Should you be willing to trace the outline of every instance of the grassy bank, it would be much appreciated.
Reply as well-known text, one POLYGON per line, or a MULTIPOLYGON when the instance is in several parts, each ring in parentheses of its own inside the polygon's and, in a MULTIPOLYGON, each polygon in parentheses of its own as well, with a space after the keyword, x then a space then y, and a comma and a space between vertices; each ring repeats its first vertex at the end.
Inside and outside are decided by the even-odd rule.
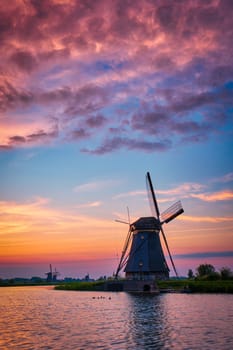
MULTIPOLYGON (((215 281, 201 280, 191 280, 187 279, 175 280, 171 279, 167 281, 158 281, 157 283, 159 288, 161 292, 167 292, 171 291, 183 292, 187 291, 193 293, 233 293, 233 280, 219 280, 215 281)), ((66 290, 89 291, 103 291, 105 286, 106 281, 103 280, 99 281, 86 282, 86 281, 62 283, 63 282, 51 283, 45 283, 47 282, 37 283, 0 283, 0 287, 38 286, 53 286, 57 290, 66 290)))
POLYGON ((45 283, 47 282, 41 283, 22 283, 18 282, 14 283, 9 283, 5 282, 7 283, 0 283, 0 288, 3 287, 19 287, 36 286, 53 286, 57 284, 55 283, 45 283))
POLYGON ((82 282, 71 282, 62 284, 55 286, 55 289, 58 290, 64 290, 89 291, 93 291, 102 290, 105 283, 105 281, 98 281, 86 282, 80 281, 82 282))
MULTIPOLYGON (((177 280, 159 281, 158 286, 161 292, 177 291, 178 292, 188 291, 194 293, 233 293, 233 280, 226 280, 208 281, 190 280, 187 279, 183 280, 177 280)), ((107 281, 96 281, 92 282, 74 282, 66 283, 55 286, 55 290, 91 291, 99 291, 104 290, 104 285, 107 281)))
MULTIPOLYGON (((233 293, 233 280, 218 280, 214 281, 202 280, 191 280, 187 279, 175 280, 172 279, 167 281, 158 281, 157 283, 159 288, 161 292, 171 292, 173 291, 182 292, 186 291, 194 293, 233 293)), ((9 283, 0 284, 0 287, 33 286, 40 286, 53 285, 56 290, 62 290, 85 291, 103 291, 105 286, 106 281, 96 281, 88 282, 84 281, 76 282, 63 283, 59 282, 58 284, 44 283, 17 283, 13 284, 9 283)))
POLYGON ((195 293, 233 293, 233 280, 221 280, 213 281, 203 280, 205 281, 199 280, 190 280, 186 279, 184 280, 176 280, 160 281, 159 280, 158 285, 161 291, 165 291, 171 289, 171 290, 184 291, 189 291, 195 293))

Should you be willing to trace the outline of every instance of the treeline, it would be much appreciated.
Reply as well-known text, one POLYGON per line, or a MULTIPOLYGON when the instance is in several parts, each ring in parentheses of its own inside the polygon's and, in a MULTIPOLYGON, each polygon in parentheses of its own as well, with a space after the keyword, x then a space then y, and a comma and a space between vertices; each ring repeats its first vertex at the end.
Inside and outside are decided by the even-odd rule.
POLYGON ((195 275, 191 269, 188 272, 188 278, 172 278, 168 280, 161 281, 157 281, 160 291, 160 292, 175 291, 197 293, 233 293, 233 274, 230 268, 226 267, 222 267, 218 272, 213 265, 209 264, 200 264, 196 269, 195 275))
POLYGON ((207 281, 214 280, 225 280, 223 281, 229 280, 233 280, 233 273, 229 267, 222 267, 218 272, 213 265, 209 264, 200 264, 196 269, 196 274, 193 273, 193 270, 189 269, 188 273, 188 277, 189 279, 202 280, 209 280, 207 281))

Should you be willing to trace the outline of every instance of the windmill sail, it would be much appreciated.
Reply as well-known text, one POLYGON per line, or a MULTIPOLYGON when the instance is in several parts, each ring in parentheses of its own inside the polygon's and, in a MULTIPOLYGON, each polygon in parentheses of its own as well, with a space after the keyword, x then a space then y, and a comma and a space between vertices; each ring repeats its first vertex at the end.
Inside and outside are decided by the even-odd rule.
POLYGON ((162 223, 167 223, 174 219, 176 217, 183 213, 184 211, 182 207, 182 205, 180 201, 178 201, 175 203, 162 213, 160 217, 162 223))
POLYGON ((169 256, 173 269, 177 277, 178 277, 178 274, 173 260, 168 244, 163 228, 161 226, 161 232, 166 246, 169 256))
MULTIPOLYGON (((160 221, 161 229, 161 231, 170 260, 174 271, 177 277, 178 275, 168 244, 162 225, 165 221, 167 223, 183 212, 183 209, 180 201, 179 201, 166 210, 163 214, 163 215, 165 219, 164 221, 160 221)), ((155 195, 153 186, 149 172, 147 172, 147 176, 146 176, 149 189, 149 198, 152 198, 152 203, 154 204, 154 208, 158 219, 160 220, 160 213, 157 201, 155 195)))
POLYGON ((131 227, 129 227, 129 229, 125 242, 122 252, 122 253, 119 264, 118 265, 115 276, 117 278, 119 273, 125 265, 127 258, 126 254, 127 252, 128 247, 130 242, 132 231, 131 232, 131 227))
POLYGON ((151 173, 147 172, 146 177, 147 190, 148 194, 149 202, 153 216, 154 214, 158 220, 160 215, 158 206, 153 186, 151 179, 150 174, 151 173))

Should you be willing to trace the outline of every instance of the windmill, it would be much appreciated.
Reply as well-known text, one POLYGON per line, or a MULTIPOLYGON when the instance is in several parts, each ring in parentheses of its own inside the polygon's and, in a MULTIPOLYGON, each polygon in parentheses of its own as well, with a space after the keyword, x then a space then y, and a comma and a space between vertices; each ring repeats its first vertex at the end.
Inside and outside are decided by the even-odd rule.
POLYGON ((142 217, 132 223, 129 222, 129 230, 125 242, 122 253, 116 273, 116 279, 121 270, 124 269, 127 279, 140 280, 146 280, 165 279, 169 278, 169 268, 165 258, 160 239, 160 232, 164 241, 174 272, 178 276, 163 228, 163 224, 171 221, 184 212, 180 201, 178 201, 161 214, 160 213, 153 186, 149 172, 146 173, 146 180, 149 200, 151 207, 153 216, 147 217, 142 217))
POLYGON ((47 277, 46 281, 49 282, 56 282, 57 280, 57 276, 61 274, 56 270, 56 267, 54 271, 52 270, 52 266, 50 263, 50 271, 44 274, 48 275, 47 276, 47 277))

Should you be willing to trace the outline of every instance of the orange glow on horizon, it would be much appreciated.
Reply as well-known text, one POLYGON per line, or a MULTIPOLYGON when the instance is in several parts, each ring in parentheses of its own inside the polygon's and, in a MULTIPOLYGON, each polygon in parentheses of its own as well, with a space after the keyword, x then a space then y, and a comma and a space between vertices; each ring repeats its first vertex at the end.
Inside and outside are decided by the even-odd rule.
MULTIPOLYGON (((1 262, 40 262, 54 260, 65 261, 88 260, 88 261, 108 258, 115 259, 120 256, 127 232, 127 225, 123 226, 106 219, 102 219, 69 213, 60 209, 54 209, 49 199, 39 197, 28 203, 0 202, 0 207, 2 214, 2 218, 0 226, 1 248, 1 262)), ((165 230, 170 248, 173 254, 177 254, 210 251, 223 251, 229 249, 229 243, 232 239, 232 231, 221 227, 222 221, 231 222, 230 218, 212 218, 206 217, 200 218, 182 215, 179 220, 165 227, 165 230), (213 229, 204 226, 208 224, 213 224, 213 229), (191 229, 187 223, 191 221, 193 223, 191 229)))

